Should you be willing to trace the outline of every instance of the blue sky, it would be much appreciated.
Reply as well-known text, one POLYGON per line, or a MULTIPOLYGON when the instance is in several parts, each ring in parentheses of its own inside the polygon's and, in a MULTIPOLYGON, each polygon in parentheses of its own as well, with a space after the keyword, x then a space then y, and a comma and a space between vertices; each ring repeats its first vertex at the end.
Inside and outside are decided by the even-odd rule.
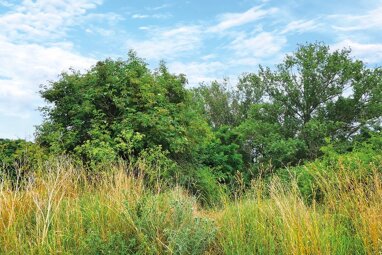
POLYGON ((154 69, 160 60, 165 60, 171 72, 187 74, 189 86, 197 86, 200 82, 228 78, 233 85, 237 76, 244 72, 255 72, 260 63, 271 67, 280 62, 286 54, 292 52, 298 43, 321 41, 335 49, 351 47, 353 56, 362 60, 372 67, 380 66, 382 62, 382 1, 344 0, 331 1, 305 0, 276 1, 268 0, 203 0, 130 0, 30 0, 20 1, 0 0, 0 138, 14 138, 33 139, 34 125, 40 124, 42 120, 37 108, 44 104, 38 93, 40 84, 46 84, 57 79, 59 74, 71 67, 84 71, 88 69, 97 61, 108 57, 117 58, 125 58, 129 49, 135 49, 154 69))

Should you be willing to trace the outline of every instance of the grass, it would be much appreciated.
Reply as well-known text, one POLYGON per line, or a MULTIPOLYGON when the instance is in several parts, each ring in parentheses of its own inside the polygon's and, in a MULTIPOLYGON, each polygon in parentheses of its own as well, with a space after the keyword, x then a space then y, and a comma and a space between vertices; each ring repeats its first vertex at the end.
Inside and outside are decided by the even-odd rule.
POLYGON ((107 174, 101 174, 95 178, 89 178, 82 169, 76 167, 66 160, 58 160, 54 162, 47 162, 42 171, 26 182, 20 182, 16 186, 5 178, 0 183, 0 254, 7 254, 378 254, 382 253, 382 177, 379 172, 380 162, 367 165, 353 161, 351 167, 367 168, 368 175, 361 178, 353 171, 348 171, 345 164, 338 163, 339 167, 334 174, 316 171, 314 177, 321 194, 319 200, 307 200, 300 192, 297 177, 286 183, 275 176, 270 182, 260 179, 253 181, 250 189, 242 197, 230 200, 225 198, 222 205, 211 208, 202 208, 195 199, 180 188, 151 190, 145 187, 143 177, 130 175, 130 168, 124 165, 112 166, 107 174))

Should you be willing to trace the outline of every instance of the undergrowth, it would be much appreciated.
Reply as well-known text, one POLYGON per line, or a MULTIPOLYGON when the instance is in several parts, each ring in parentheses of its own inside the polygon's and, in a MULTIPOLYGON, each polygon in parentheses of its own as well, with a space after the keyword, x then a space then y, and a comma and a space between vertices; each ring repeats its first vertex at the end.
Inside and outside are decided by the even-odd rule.
POLYGON ((107 172, 91 178, 84 170, 63 159, 58 159, 54 162, 47 162, 40 171, 15 183, 4 177, 0 183, 0 254, 7 254, 377 254, 382 252, 382 185, 380 169, 382 161, 378 156, 367 162, 355 154, 344 157, 339 157, 330 163, 316 162, 299 169, 290 169, 288 182, 283 174, 266 180, 260 178, 252 181, 251 187, 240 196, 230 198, 222 193, 221 205, 213 207, 203 207, 197 199, 180 187, 162 188, 158 186, 154 189, 147 187, 144 176, 133 174, 133 170, 124 164, 112 166, 107 172), (302 183, 306 179, 309 185, 302 183), (304 170, 304 175, 299 174, 304 170))

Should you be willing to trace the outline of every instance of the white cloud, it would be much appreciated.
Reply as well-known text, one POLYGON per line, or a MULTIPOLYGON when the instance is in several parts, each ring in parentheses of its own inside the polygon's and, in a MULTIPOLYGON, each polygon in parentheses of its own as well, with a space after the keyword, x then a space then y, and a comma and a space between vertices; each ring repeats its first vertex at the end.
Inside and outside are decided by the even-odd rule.
MULTIPOLYGON (((179 74, 181 73, 186 74, 187 80, 188 78, 188 83, 190 87, 194 87, 198 85, 203 82, 207 82, 212 81, 217 79, 217 73, 222 71, 226 69, 226 65, 219 61, 212 62, 190 62, 186 63, 182 62, 173 62, 168 64, 168 67, 171 72, 179 74)), ((223 76, 219 78, 224 78, 223 76)))
MULTIPOLYGON (((16 122, 23 120, 28 126, 36 123, 31 119, 36 117, 36 109, 42 102, 37 92, 40 84, 46 84, 48 80, 55 80, 60 72, 64 71, 71 67, 82 70, 90 67, 96 60, 82 56, 74 51, 73 44, 65 39, 67 30, 72 26, 77 25, 90 9, 94 9, 102 1, 98 0, 23 0, 20 5, 10 6, 10 11, 0 16, 0 71, 0 119, 11 119, 16 122)), ((4 128, 0 129, 1 133, 11 133, 12 127, 8 131, 4 128)), ((31 135, 34 127, 30 126, 22 130, 30 130, 31 135)))
POLYGON ((105 13, 90 13, 77 18, 76 25, 84 29, 85 33, 94 34, 100 35, 105 38, 109 37, 116 36, 117 32, 114 28, 118 22, 125 20, 122 16, 112 12, 105 13))
POLYGON ((301 33, 313 30, 319 27, 320 23, 319 25, 315 20, 297 20, 289 23, 286 26, 281 32, 281 34, 292 33, 301 33))
POLYGON ((352 52, 351 54, 357 58, 358 58, 369 64, 373 64, 380 63, 382 62, 382 44, 374 43, 364 44, 350 40, 344 40, 332 45, 331 49, 336 49, 351 48, 352 52))
POLYGON ((246 34, 243 34, 234 40, 232 42, 228 47, 235 51, 236 56, 242 57, 248 59, 251 57, 259 59, 273 57, 281 52, 282 47, 286 44, 287 40, 284 36, 279 35, 268 32, 262 32, 254 36, 250 36, 246 34))
POLYGON ((171 6, 170 4, 163 4, 158 6, 152 7, 148 7, 145 9, 152 11, 156 11, 162 9, 167 8, 171 6))
POLYGON ((103 37, 110 37, 115 35, 116 34, 114 30, 109 29, 105 29, 101 27, 96 26, 92 26, 89 28, 85 29, 85 32, 92 34, 98 34, 102 36, 103 37))
POLYGON ((68 27, 76 24, 78 18, 85 14, 87 10, 94 9, 97 5, 101 3, 101 0, 39 0, 35 1, 25 0, 20 4, 22 5, 14 6, 11 11, 6 13, 0 17, 0 27, 2 27, 0 34, 12 40, 26 41, 26 40, 43 42, 49 39, 50 40, 60 38, 65 34, 68 27))
MULTIPOLYGON (((175 27, 171 27, 166 29, 161 29, 145 26, 139 27, 139 29, 147 31, 147 35, 148 39, 141 40, 137 39, 129 39, 126 43, 127 48, 136 50, 140 56, 152 60, 165 59, 170 60, 176 57, 183 56, 190 54, 198 54, 198 51, 206 42, 211 33, 219 33, 231 28, 239 26, 261 19, 276 12, 277 8, 264 9, 260 6, 256 6, 242 13, 227 13, 223 14, 218 17, 219 23, 210 26, 192 25, 175 27)), ((247 38, 245 33, 241 32, 239 38, 236 38, 232 44, 228 48, 232 49, 236 52, 242 52, 241 44, 250 49, 252 55, 261 55, 261 53, 254 53, 253 49, 261 44, 260 40, 264 39, 269 40, 271 35, 262 34, 257 38, 247 38), (253 47, 252 43, 256 43, 253 47)), ((266 54, 270 54, 276 46, 276 43, 282 44, 280 40, 284 37, 274 37, 270 48, 265 49, 263 45, 260 50, 266 54)), ((261 26, 257 25, 253 32, 262 32, 261 26)), ((147 18, 149 15, 137 15, 136 18, 147 18)), ((228 38, 232 36, 236 37, 237 33, 233 35, 228 33, 228 38)), ((207 58, 214 56, 210 54, 207 58)), ((265 41, 267 44, 269 41, 265 41)))
POLYGON ((55 46, 47 47, 36 44, 15 44, 7 41, 3 38, 0 42, 0 77, 5 77, 0 80, 0 106, 0 110, 3 114, 12 115, 28 116, 28 112, 35 110, 37 104, 41 103, 37 92, 40 84, 46 84, 48 80, 55 80, 60 72, 67 70, 71 67, 82 70, 90 67, 96 60, 84 57, 72 52, 70 45, 61 45, 61 47, 55 46), (20 107, 13 107, 16 105, 20 107))
POLYGON ((149 30, 152 28, 149 26, 141 26, 137 28, 140 30, 149 30))
POLYGON ((169 14, 134 14, 130 17, 133 19, 146 19, 150 18, 155 19, 166 19, 171 17, 173 15, 169 14))
POLYGON ((133 19, 144 19, 149 17, 149 15, 139 14, 135 14, 131 16, 133 19))
POLYGON ((137 51, 138 55, 150 60, 155 60, 164 59, 168 61, 168 65, 171 71, 177 73, 183 73, 187 75, 190 85, 195 86, 201 82, 206 81, 210 81, 231 75, 231 73, 226 73, 228 67, 245 66, 249 66, 258 65, 264 59, 278 59, 281 54, 282 48, 286 43, 286 37, 280 34, 276 31, 272 32, 264 32, 261 26, 257 25, 253 28, 251 33, 244 32, 246 31, 225 33, 225 40, 233 40, 227 45, 219 46, 221 50, 226 50, 225 57, 226 61, 224 64, 217 59, 224 57, 212 53, 206 54, 200 56, 200 62, 196 61, 187 62, 175 61, 175 57, 181 57, 190 56, 195 57, 202 53, 202 46, 207 45, 211 34, 219 33, 227 29, 243 25, 263 18, 277 11, 275 8, 267 9, 258 6, 250 9, 242 13, 227 13, 220 16, 217 24, 209 26, 195 25, 172 27, 165 29, 144 26, 139 29, 147 31, 147 40, 128 40, 126 44, 127 48, 131 48, 137 51))
POLYGON ((217 25, 213 26, 208 30, 211 32, 221 32, 231 28, 247 24, 263 18, 277 12, 277 8, 263 9, 262 6, 256 6, 244 12, 240 13, 226 13, 221 15, 219 19, 220 21, 217 25))
POLYGON ((214 54, 208 54, 201 57, 201 59, 205 61, 216 58, 217 56, 214 54))
POLYGON ((89 23, 102 23, 104 26, 106 22, 109 25, 114 25, 121 21, 126 19, 122 16, 113 12, 108 12, 106 13, 90 13, 76 18, 76 22, 75 25, 79 25, 77 24, 80 23, 84 25, 86 25, 89 23))
POLYGON ((182 27, 178 27, 167 30, 161 30, 155 29, 149 30, 149 39, 143 40, 128 40, 126 44, 127 48, 130 48, 136 50, 139 56, 150 59, 156 60, 161 59, 165 59, 167 60, 172 59, 182 53, 183 54, 191 53, 196 50, 201 46, 202 40, 202 32, 199 26, 183 26, 182 27))
POLYGON ((0 0, 0 6, 9 7, 7 8, 14 6, 13 4, 8 1, 4 0, 0 0))
POLYGON ((352 31, 370 29, 380 29, 382 25, 382 4, 364 14, 339 15, 335 15, 329 16, 329 19, 333 20, 334 22, 333 28, 340 31, 352 31))

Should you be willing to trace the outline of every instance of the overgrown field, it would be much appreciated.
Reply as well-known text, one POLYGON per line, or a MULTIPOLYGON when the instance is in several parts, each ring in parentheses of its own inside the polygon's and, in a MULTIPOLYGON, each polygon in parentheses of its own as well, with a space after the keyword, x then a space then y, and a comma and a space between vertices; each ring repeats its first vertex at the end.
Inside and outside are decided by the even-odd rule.
POLYGON ((5 254, 382 254, 382 67, 373 68, 350 55, 350 49, 331 50, 329 46, 318 42, 301 45, 274 67, 259 66, 257 71, 240 75, 234 85, 227 80, 201 84, 196 88, 187 88, 187 75, 171 73, 163 61, 154 70, 132 50, 125 59, 99 61, 85 73, 71 69, 41 87, 40 96, 47 102, 40 110, 44 118, 36 128, 34 142, 0 138, 0 253, 5 254))
POLYGON ((82 169, 71 164, 69 160, 61 159, 45 163, 41 173, 21 178, 16 183, 3 178, 0 185, 0 254, 7 254, 377 254, 382 252, 382 191, 381 158, 378 154, 371 158, 365 158, 363 154, 353 153, 330 160, 313 162, 303 167, 287 169, 271 178, 253 180, 246 192, 227 195, 222 191, 220 202, 213 206, 203 207, 197 203, 198 199, 179 187, 160 187, 150 188, 145 185, 144 173, 138 174, 131 167, 122 164, 113 166, 108 172, 90 176, 82 169))

